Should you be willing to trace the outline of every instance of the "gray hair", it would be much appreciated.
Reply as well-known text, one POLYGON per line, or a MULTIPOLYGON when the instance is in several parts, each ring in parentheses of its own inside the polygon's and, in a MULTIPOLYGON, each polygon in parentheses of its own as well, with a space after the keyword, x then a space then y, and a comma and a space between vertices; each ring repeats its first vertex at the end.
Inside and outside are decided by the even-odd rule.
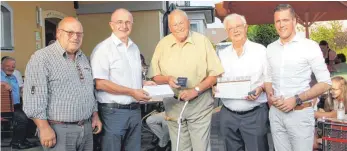
POLYGON ((4 56, 3 58, 2 56, 1 63, 2 64, 4 63, 8 60, 14 61, 16 60, 12 57, 8 56, 4 56))
POLYGON ((224 27, 226 30, 227 26, 226 28, 227 22, 236 17, 240 17, 240 18, 244 25, 247 24, 245 17, 243 15, 235 14, 237 13, 234 13, 230 14, 226 17, 225 18, 223 22, 224 27))

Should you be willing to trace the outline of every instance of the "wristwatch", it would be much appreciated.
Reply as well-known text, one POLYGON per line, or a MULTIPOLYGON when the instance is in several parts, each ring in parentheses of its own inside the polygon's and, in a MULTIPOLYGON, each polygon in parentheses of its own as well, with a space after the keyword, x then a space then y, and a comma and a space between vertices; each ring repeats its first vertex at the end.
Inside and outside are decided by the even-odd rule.
POLYGON ((303 102, 297 94, 295 96, 296 103, 298 107, 299 106, 302 105, 303 102))
POLYGON ((194 90, 198 92, 199 95, 200 93, 200 89, 197 85, 195 88, 194 86, 194 90))

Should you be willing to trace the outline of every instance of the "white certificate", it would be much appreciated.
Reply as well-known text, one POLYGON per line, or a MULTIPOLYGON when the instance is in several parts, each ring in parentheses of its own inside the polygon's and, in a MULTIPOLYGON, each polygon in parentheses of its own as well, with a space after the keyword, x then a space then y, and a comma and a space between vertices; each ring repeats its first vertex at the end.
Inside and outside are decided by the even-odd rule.
POLYGON ((172 97, 174 96, 174 93, 171 88, 168 84, 163 85, 147 86, 142 87, 144 88, 142 89, 149 93, 149 96, 152 97, 153 100, 162 100, 163 98, 172 97))
POLYGON ((218 98, 237 99, 245 99, 245 98, 251 90, 251 85, 250 80, 246 80, 242 81, 231 81, 227 82, 217 83, 217 92, 215 93, 215 97, 218 98))

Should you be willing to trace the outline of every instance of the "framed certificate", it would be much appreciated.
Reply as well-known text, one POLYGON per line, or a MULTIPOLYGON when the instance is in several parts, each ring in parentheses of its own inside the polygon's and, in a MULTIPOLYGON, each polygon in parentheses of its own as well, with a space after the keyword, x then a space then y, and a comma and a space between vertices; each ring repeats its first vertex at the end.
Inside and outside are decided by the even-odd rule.
POLYGON ((174 93, 171 88, 168 84, 166 84, 164 85, 147 86, 142 87, 144 88, 142 89, 145 90, 148 94, 149 92, 149 96, 152 97, 153 100, 162 100, 163 98, 172 97, 174 96, 174 93))
POLYGON ((215 93, 215 97, 217 98, 236 99, 245 99, 245 98, 251 90, 251 81, 249 80, 244 80, 240 81, 231 81, 221 82, 217 83, 217 92, 215 93))

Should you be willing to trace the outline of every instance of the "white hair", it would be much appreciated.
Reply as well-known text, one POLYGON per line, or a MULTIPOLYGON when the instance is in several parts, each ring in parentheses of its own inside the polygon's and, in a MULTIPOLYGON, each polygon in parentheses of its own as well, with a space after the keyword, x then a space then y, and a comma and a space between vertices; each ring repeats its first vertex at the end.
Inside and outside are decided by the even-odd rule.
POLYGON ((173 14, 176 13, 180 13, 181 14, 188 19, 188 16, 185 11, 178 9, 174 9, 174 10, 170 12, 169 17, 173 14))
POLYGON ((227 27, 227 23, 234 18, 239 17, 245 26, 245 24, 247 24, 245 17, 243 15, 235 14, 237 13, 234 13, 230 14, 226 17, 225 18, 223 22, 225 30, 227 27))

